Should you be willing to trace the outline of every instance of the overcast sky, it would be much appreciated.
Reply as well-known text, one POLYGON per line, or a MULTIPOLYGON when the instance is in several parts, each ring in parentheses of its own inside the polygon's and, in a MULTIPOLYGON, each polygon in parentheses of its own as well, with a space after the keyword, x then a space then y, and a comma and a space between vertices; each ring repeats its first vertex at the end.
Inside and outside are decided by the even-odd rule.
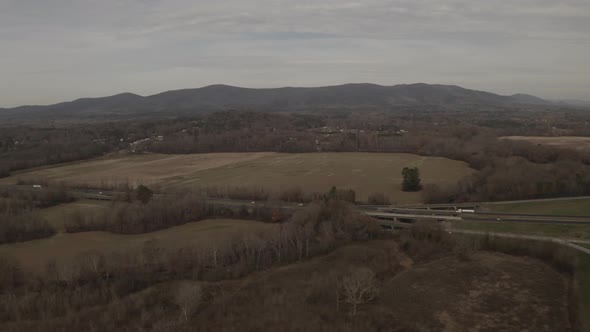
POLYGON ((590 0, 580 0, 240 0, 0 0, 0 106, 53 103, 83 97, 108 95, 127 91, 145 95, 173 89, 198 87, 219 83, 249 87, 316 86, 356 82, 367 82, 389 85, 418 82, 452 84, 504 94, 523 92, 547 98, 567 98, 590 99, 590 0))

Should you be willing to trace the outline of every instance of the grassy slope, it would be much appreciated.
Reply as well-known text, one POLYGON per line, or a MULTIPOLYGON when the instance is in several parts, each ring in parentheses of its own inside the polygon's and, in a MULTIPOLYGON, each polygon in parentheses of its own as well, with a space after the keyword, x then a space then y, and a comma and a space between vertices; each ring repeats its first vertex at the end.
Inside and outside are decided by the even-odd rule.
POLYGON ((528 223, 490 222, 480 222, 463 221, 453 223, 453 227, 460 229, 495 232, 499 232, 523 234, 538 235, 557 237, 569 238, 590 239, 590 225, 574 225, 552 224, 528 223))
MULTIPOLYGON (((505 223, 483 222, 458 222, 453 224, 453 227, 464 229, 483 231, 514 233, 573 238, 579 238, 590 239, 590 226, 564 225, 557 225, 526 223, 505 223)), ((579 298, 578 308, 579 312, 579 320, 581 331, 590 331, 590 315, 586 314, 590 312, 590 255, 578 253, 578 265, 575 272, 579 298)), ((590 248, 590 244, 577 244, 584 247, 590 248)))
POLYGON ((590 256, 583 254, 579 254, 579 258, 578 265, 576 272, 576 278, 579 295, 578 314, 580 322, 581 327, 581 331, 590 331, 590 256))
POLYGON ((491 205, 487 207, 494 212, 519 213, 546 214, 551 215, 561 215, 584 216, 590 216, 590 199, 578 199, 576 200, 568 200, 548 202, 542 202, 520 203, 511 204, 491 205))

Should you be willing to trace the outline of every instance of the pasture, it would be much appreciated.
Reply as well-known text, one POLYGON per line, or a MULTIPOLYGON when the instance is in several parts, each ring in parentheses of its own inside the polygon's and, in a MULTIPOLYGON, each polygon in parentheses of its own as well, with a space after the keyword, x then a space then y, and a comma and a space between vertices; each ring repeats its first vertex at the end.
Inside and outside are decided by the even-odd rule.
POLYGON ((327 192, 333 185, 338 188, 356 190, 357 200, 366 200, 371 193, 378 192, 384 193, 397 203, 418 203, 422 202, 420 193, 406 193, 401 191, 401 172, 404 167, 419 167, 423 184, 437 183, 442 186, 459 181, 473 172, 465 163, 445 158, 420 156, 411 154, 395 153, 358 153, 310 153, 294 154, 272 153, 224 153, 181 155, 162 155, 152 154, 115 157, 41 169, 23 173, 4 179, 0 183, 16 183, 18 179, 29 180, 42 179, 47 181, 81 185, 86 184, 96 186, 129 182, 133 186, 141 183, 167 190, 179 190, 212 186, 232 187, 237 186, 249 186, 275 191, 298 187, 307 192, 327 192))

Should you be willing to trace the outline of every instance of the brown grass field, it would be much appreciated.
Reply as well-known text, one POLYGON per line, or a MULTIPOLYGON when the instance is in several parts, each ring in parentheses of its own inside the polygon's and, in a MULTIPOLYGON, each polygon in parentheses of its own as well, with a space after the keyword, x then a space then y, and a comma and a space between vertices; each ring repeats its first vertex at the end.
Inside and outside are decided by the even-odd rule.
POLYGON ((578 198, 567 199, 552 201, 548 201, 516 203, 496 204, 492 204, 484 207, 488 210, 496 212, 541 214, 554 215, 588 216, 590 216, 590 199, 578 198))
POLYGON ((80 212, 86 214, 91 214, 108 210, 112 203, 108 201, 88 200, 81 200, 73 202, 59 205, 39 210, 39 214, 54 228, 59 231, 64 231, 64 222, 69 219, 69 217, 76 213, 80 212))
POLYGON ((505 139, 519 141, 526 141, 535 144, 539 144, 553 146, 563 148, 579 150, 590 150, 590 137, 569 136, 553 137, 526 136, 525 136, 508 136, 504 137, 501 137, 501 139, 505 139))
POLYGON ((15 257, 26 270, 41 272, 47 264, 53 261, 66 265, 73 262, 79 255, 87 252, 96 251, 106 254, 139 250, 147 240, 156 240, 159 247, 171 249, 189 246, 205 246, 212 245, 224 239, 240 236, 247 233, 254 234, 274 227, 276 225, 253 221, 226 219, 214 219, 191 223, 151 233, 136 235, 120 235, 103 232, 65 233, 60 233, 50 238, 18 243, 0 245, 0 253, 15 257))
POLYGON ((381 192, 388 195, 396 203, 420 203, 421 198, 419 193, 405 193, 401 191, 401 170, 405 167, 416 166, 420 168, 423 184, 435 183, 442 185, 453 183, 471 174, 472 170, 463 162, 437 157, 426 157, 409 154, 385 153, 313 153, 293 154, 271 153, 217 153, 213 154, 178 155, 158 155, 154 154, 118 157, 40 169, 21 173, 12 177, 4 179, 0 183, 16 183, 18 179, 42 179, 73 184, 87 184, 96 185, 126 182, 136 185, 140 183, 175 190, 194 187, 219 186, 252 186, 277 191, 298 186, 307 192, 326 192, 333 186, 344 189, 352 189, 356 191, 358 200, 365 200, 372 192, 381 192))

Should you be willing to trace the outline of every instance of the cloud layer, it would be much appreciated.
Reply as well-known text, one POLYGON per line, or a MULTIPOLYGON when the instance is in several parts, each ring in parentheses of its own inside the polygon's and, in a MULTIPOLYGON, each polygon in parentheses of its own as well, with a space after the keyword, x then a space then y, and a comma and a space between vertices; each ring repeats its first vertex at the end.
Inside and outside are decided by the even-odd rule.
POLYGON ((216 83, 253 87, 312 86, 357 82, 369 82, 389 85, 414 82, 447 83, 508 94, 518 92, 532 93, 548 98, 590 98, 590 2, 586 0, 485 0, 370 0, 358 1, 336 0, 235 0, 213 1, 189 0, 3 0, 0 4, 0 74, 0 106, 57 102, 84 96, 100 96, 126 91, 147 94, 178 88, 196 87, 216 83))

